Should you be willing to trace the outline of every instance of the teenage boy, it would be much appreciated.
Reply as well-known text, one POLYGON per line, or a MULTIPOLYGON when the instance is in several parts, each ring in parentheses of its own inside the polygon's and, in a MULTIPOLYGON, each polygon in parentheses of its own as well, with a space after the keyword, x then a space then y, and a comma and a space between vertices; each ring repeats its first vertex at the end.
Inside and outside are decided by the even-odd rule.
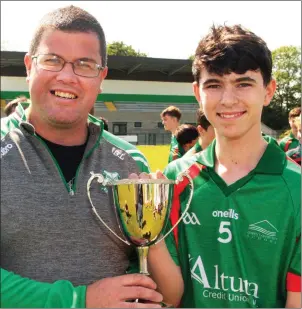
POLYGON ((279 143, 282 150, 286 152, 299 146, 298 129, 296 121, 301 115, 301 109, 300 107, 296 107, 289 112, 289 124, 291 128, 290 133, 289 135, 284 137, 279 143))
MULTIPOLYGON (((216 138, 211 145, 197 155, 187 159, 183 158, 168 165, 165 172, 168 178, 175 179, 179 173, 186 171, 193 180, 194 187, 193 196, 189 210, 183 220, 166 241, 151 247, 149 254, 149 269, 166 302, 183 307, 296 307, 301 308, 300 199, 301 174, 299 166, 287 159, 286 155, 272 139, 265 140, 261 133, 261 115, 263 107, 270 103, 276 88, 276 83, 272 78, 272 60, 271 53, 264 41, 252 32, 237 25, 232 27, 224 26, 214 27, 198 45, 193 63, 193 73, 195 80, 193 87, 195 95, 207 118, 214 128, 216 138)), ((188 179, 184 179, 175 189, 170 220, 173 225, 184 210, 189 198, 190 187, 188 179)))
POLYGON ((185 152, 184 150, 178 143, 175 136, 176 129, 179 127, 180 123, 181 115, 182 115, 180 109, 174 106, 169 106, 169 107, 162 111, 160 115, 162 120, 162 124, 163 124, 166 131, 170 131, 171 133, 171 143, 169 152, 168 163, 172 162, 172 161, 182 157, 185 152))

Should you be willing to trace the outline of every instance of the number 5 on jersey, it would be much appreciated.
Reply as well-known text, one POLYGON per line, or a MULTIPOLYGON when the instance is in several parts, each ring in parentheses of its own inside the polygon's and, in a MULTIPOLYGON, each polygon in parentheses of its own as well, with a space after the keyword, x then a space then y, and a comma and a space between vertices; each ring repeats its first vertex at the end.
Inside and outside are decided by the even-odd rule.
POLYGON ((229 228, 229 227, 231 224, 231 222, 225 221, 221 221, 220 224, 219 228, 219 232, 221 235, 222 236, 217 238, 219 242, 224 243, 229 243, 232 239, 232 234, 229 228))

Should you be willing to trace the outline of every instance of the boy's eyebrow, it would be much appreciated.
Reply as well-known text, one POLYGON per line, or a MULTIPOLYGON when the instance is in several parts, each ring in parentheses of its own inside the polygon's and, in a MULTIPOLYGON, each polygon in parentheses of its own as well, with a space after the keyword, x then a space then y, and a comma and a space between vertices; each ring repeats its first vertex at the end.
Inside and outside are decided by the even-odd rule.
POLYGON ((211 79, 208 79, 201 84, 203 85, 207 85, 213 83, 220 83, 222 82, 218 79, 214 78, 209 78, 211 79))
POLYGON ((241 77, 237 79, 236 78, 235 82, 249 82, 256 83, 256 80, 250 77, 241 77))
MULTIPOLYGON (((243 82, 249 82, 256 83, 256 80, 250 77, 246 76, 247 77, 242 77, 235 79, 234 83, 243 82)), ((222 81, 218 79, 214 78, 210 78, 208 79, 201 84, 205 86, 212 83, 221 83, 222 81)))

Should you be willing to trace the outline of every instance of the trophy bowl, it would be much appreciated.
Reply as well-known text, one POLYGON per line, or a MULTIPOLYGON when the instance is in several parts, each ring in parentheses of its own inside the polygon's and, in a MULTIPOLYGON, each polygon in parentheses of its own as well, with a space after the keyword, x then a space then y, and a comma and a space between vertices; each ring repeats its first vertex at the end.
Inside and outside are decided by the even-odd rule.
POLYGON ((149 246, 155 243, 158 239, 166 225, 170 213, 174 182, 167 179, 125 179, 117 181, 112 185, 113 189, 113 194, 115 209, 120 226, 120 228, 127 240, 132 244, 137 247, 149 246))

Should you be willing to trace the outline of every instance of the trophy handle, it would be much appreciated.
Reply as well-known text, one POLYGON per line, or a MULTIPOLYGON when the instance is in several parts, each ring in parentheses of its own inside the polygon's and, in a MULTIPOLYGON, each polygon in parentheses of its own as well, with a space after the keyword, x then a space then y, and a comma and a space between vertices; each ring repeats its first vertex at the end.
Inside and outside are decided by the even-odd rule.
MULTIPOLYGON (((97 217, 109 231, 113 234, 119 239, 123 242, 128 245, 130 245, 131 244, 127 241, 123 239, 112 230, 102 219, 99 215, 97 211, 92 202, 90 194, 90 187, 92 182, 96 177, 98 182, 98 183, 102 184, 104 181, 105 180, 103 175, 101 174, 96 174, 92 172, 90 172, 91 176, 88 181, 87 184, 87 193, 90 203, 92 207, 93 211, 97 217)), ((103 185, 105 185, 104 183, 103 185)))
POLYGON ((189 172, 185 171, 185 172, 179 174, 176 179, 175 184, 177 184, 183 181, 183 177, 187 177, 189 181, 190 185, 190 194, 189 199, 184 211, 178 220, 175 224, 162 238, 158 240, 155 244, 157 244, 166 238, 176 227, 182 220, 187 213, 190 206, 193 195, 194 190, 194 186, 193 181, 190 175, 189 176, 189 172))

